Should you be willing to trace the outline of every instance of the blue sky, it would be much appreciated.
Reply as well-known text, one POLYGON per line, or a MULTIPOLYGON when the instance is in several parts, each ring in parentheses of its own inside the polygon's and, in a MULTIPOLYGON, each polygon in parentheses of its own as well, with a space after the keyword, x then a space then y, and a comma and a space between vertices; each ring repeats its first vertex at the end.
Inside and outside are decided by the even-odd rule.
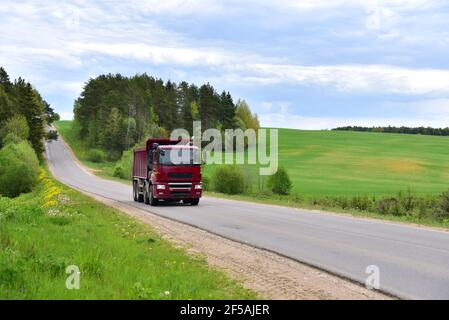
POLYGON ((12 78, 22 76, 32 82, 63 118, 71 118, 74 99, 79 95, 86 80, 103 73, 121 73, 127 75, 144 72, 168 80, 202 83, 209 82, 218 90, 229 90, 235 99, 244 98, 259 116, 263 126, 322 129, 345 125, 395 125, 449 127, 449 3, 437 0, 368 0, 364 1, 348 0, 207 1, 203 0, 129 1, 2 1, 0 12, 0 65, 4 66, 12 78))

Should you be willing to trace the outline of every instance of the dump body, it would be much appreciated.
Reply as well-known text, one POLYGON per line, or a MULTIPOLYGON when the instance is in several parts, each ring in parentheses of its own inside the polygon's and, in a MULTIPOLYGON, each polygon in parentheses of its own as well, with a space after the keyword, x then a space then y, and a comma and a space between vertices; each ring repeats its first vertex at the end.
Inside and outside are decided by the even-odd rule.
POLYGON ((143 201, 152 204, 160 200, 168 201, 173 200, 183 200, 192 204, 196 205, 202 195, 201 167, 199 162, 195 162, 196 156, 199 152, 198 148, 191 146, 190 140, 148 139, 145 147, 135 149, 133 160, 133 187, 134 199, 137 201, 143 201), (179 161, 171 161, 179 155, 187 155, 187 158, 183 158, 179 161))
POLYGON ((148 177, 147 162, 147 152, 146 148, 144 148, 134 149, 133 168, 132 177, 143 179, 147 179, 148 177))

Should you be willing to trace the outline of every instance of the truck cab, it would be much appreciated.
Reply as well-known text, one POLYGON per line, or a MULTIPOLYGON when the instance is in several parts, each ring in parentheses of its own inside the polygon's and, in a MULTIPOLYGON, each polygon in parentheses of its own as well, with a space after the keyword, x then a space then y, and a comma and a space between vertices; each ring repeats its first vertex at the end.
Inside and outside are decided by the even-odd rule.
POLYGON ((133 170, 133 196, 134 200, 155 206, 161 201, 169 202, 172 201, 182 201, 191 205, 197 206, 202 195, 202 187, 201 164, 200 150, 196 147, 192 145, 190 140, 154 139, 147 139, 146 147, 134 149, 133 170))

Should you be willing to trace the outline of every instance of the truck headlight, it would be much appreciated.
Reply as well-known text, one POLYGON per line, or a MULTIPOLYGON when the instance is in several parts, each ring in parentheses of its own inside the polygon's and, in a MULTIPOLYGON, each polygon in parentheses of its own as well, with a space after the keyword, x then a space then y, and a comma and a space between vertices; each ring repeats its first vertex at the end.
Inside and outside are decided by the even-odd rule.
POLYGON ((195 190, 201 190, 202 188, 202 184, 196 184, 195 186, 195 190))
POLYGON ((156 189, 159 190, 165 190, 165 185, 161 184, 157 184, 159 185, 156 185, 156 189))

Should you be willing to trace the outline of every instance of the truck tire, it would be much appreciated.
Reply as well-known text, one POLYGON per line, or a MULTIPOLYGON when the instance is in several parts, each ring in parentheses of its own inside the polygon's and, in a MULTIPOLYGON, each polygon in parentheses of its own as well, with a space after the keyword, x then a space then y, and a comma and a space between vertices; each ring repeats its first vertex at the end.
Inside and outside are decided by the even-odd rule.
POLYGON ((139 186, 140 181, 138 180, 136 180, 136 185, 137 201, 140 202, 144 202, 144 195, 140 193, 139 186))
POLYGON ((133 180, 133 200, 137 202, 138 200, 138 192, 137 181, 135 180, 133 180))
POLYGON ((198 198, 195 198, 191 199, 187 202, 191 204, 189 205, 196 206, 199 204, 199 200, 201 199, 198 198))
POLYGON ((149 192, 148 189, 152 187, 151 186, 149 187, 148 188, 146 182, 144 186, 143 195, 144 203, 146 204, 150 204, 149 192))
POLYGON ((154 197, 153 193, 153 189, 150 185, 149 190, 149 204, 152 206, 157 206, 159 201, 154 197))

